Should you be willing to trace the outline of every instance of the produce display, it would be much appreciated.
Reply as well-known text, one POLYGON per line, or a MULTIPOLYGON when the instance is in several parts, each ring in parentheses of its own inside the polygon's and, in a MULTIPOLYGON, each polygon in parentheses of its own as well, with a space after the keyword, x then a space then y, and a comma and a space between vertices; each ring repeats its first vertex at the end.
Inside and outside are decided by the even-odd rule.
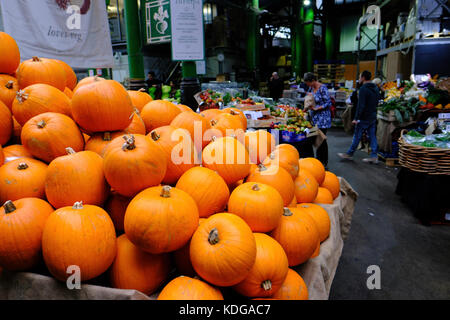
MULTIPOLYGON (((317 204, 330 203, 339 196, 339 179, 315 159, 300 159, 297 150, 289 144, 275 145, 273 136, 266 131, 246 132, 247 120, 240 110, 229 108, 209 117, 164 100, 153 100, 146 92, 130 93, 118 82, 94 77, 75 82, 70 68, 58 61, 39 57, 21 63, 17 58, 18 48, 8 35, 0 32, 0 47, 8 47, 8 52, 0 58, 0 73, 8 75, 16 96, 11 104, 9 94, 0 94, 1 128, 0 135, 0 270, 35 272, 37 266, 45 267, 57 281, 66 281, 68 266, 79 266, 82 282, 102 277, 110 288, 138 290, 148 295, 159 294, 159 299, 224 299, 222 293, 226 287, 242 298, 266 298, 292 300, 308 300, 308 289, 301 276, 293 268, 317 256, 321 245, 330 235, 330 219, 327 211, 317 204), (67 88, 74 92, 71 99, 62 92, 67 88), (227 134, 231 128, 243 134, 227 134), (58 101, 58 106, 41 101, 58 101), (48 70, 59 79, 50 78, 48 70)), ((296 111, 292 130, 300 132, 312 127, 301 111, 296 111)), ((234 97, 240 103, 253 103, 244 100, 234 97)))
POLYGON ((441 134, 424 135, 414 130, 410 130, 407 134, 403 135, 404 140, 408 143, 414 145, 425 147, 435 148, 450 149, 450 132, 441 134))

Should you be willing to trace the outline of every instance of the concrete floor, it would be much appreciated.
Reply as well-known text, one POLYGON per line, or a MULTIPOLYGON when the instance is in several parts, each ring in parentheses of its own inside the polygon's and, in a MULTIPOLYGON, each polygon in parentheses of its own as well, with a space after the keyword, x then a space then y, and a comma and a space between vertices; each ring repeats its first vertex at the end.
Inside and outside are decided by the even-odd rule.
POLYGON ((352 222, 350 233, 344 244, 342 256, 331 288, 330 299, 450 299, 450 226, 442 225, 424 226, 400 200, 395 193, 398 169, 386 167, 383 162, 378 165, 365 164, 360 160, 368 154, 359 151, 355 154, 354 161, 342 161, 336 156, 336 152, 345 152, 350 145, 352 137, 339 129, 334 129, 328 134, 329 144, 329 170, 346 179, 359 194, 352 222), (381 271, 381 290, 368 290, 366 283, 369 276, 366 269, 371 265, 378 265, 381 271))

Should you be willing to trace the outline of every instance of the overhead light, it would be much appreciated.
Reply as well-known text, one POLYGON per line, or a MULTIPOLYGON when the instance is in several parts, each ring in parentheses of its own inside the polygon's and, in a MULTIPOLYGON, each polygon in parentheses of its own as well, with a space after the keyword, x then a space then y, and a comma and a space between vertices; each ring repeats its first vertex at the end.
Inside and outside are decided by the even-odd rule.
POLYGON ((311 5, 311 1, 309 0, 304 0, 303 4, 305 5, 303 6, 307 6, 311 5))

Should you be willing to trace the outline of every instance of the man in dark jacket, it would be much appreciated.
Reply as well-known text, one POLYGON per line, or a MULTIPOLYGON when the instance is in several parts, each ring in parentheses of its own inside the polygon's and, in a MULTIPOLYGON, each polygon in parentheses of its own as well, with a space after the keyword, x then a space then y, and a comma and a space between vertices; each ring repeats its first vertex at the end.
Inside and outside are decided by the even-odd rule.
POLYGON ((274 72, 268 83, 268 85, 270 93, 270 97, 275 101, 279 100, 282 97, 284 89, 284 82, 279 76, 277 72, 274 72))
POLYGON ((380 98, 379 90, 377 86, 371 82, 372 74, 368 71, 364 71, 360 76, 359 81, 362 85, 359 91, 358 103, 356 111, 355 117, 352 123, 356 126, 352 144, 347 153, 338 153, 338 156, 342 158, 351 160, 360 142, 364 131, 367 130, 370 141, 371 154, 369 158, 365 158, 361 161, 371 163, 378 163, 378 154, 377 156, 378 148, 376 134, 377 109, 380 98))

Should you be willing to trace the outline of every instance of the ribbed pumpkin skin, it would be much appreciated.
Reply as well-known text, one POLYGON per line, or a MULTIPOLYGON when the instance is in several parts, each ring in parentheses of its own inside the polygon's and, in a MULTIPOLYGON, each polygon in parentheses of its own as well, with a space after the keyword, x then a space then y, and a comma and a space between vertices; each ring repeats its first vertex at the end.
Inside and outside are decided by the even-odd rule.
POLYGON ((176 116, 170 124, 170 125, 174 127, 186 129, 189 133, 194 143, 196 150, 202 151, 205 146, 209 144, 209 140, 207 138, 205 134, 211 127, 211 126, 207 119, 203 116, 194 112, 182 112, 176 116))
POLYGON ((288 206, 292 201, 295 195, 295 186, 293 181, 290 175, 284 168, 275 166, 267 167, 260 165, 260 167, 249 175, 246 180, 248 182, 253 182, 266 184, 273 187, 279 192, 283 199, 284 206, 288 206))
POLYGON ((64 94, 70 99, 72 99, 73 95, 73 92, 71 91, 72 90, 66 87, 64 90, 64 94))
POLYGON ((131 116, 134 110, 131 100, 125 88, 119 82, 112 80, 105 80, 103 81, 96 81, 90 84, 83 85, 76 90, 72 98, 72 112, 74 120, 84 129, 91 132, 120 131, 128 127, 132 121, 131 116))
POLYGON ((98 76, 91 76, 93 77, 88 77, 84 78, 78 82, 78 83, 74 89, 72 90, 74 94, 80 87, 86 85, 97 82, 101 81, 105 81, 106 79, 103 78, 98 76))
POLYGON ((299 160, 299 169, 300 171, 304 170, 308 170, 315 178, 319 185, 324 181, 325 177, 325 169, 322 163, 318 160, 314 158, 304 158, 299 160))
POLYGON ((163 126, 154 130, 148 135, 162 150, 166 157, 167 169, 165 176, 162 182, 170 185, 175 184, 182 175, 187 171, 200 163, 194 144, 187 130, 169 126, 163 126))
POLYGON ((24 198, 13 202, 16 210, 6 215, 5 206, 0 207, 0 267, 13 271, 25 271, 30 269, 36 265, 41 259, 41 248, 43 229, 48 218, 54 210, 46 201, 35 198, 24 198))
POLYGON ((155 255, 144 252, 131 243, 125 234, 117 238, 117 253, 114 261, 110 269, 110 275, 111 283, 114 288, 136 290, 148 295, 150 295, 158 289, 166 279, 170 270, 170 256, 166 254, 155 255))
POLYGON ((243 179, 249 175, 251 166, 248 152, 245 148, 245 146, 236 139, 231 137, 224 137, 217 139, 204 148, 202 155, 203 155, 203 166, 219 173, 219 174, 225 181, 229 185, 243 179))
POLYGON ((308 290, 306 284, 301 276, 295 271, 289 268, 286 278, 281 287, 271 298, 282 300, 308 300, 308 295, 309 297, 308 290))
POLYGON ((65 62, 60 60, 54 60, 56 61, 60 64, 64 71, 66 79, 66 84, 65 86, 71 90, 73 90, 76 86, 78 81, 75 73, 71 67, 65 62))
POLYGON ((117 131, 113 132, 96 133, 91 136, 86 143, 85 148, 86 151, 92 151, 98 154, 103 157, 110 142, 116 138, 126 135, 127 134, 123 131, 117 131))
POLYGON ((186 192, 195 200, 198 207, 200 217, 206 218, 215 213, 223 212, 227 204, 230 194, 228 187, 223 178, 215 172, 207 168, 201 167, 194 167, 185 172, 178 181, 176 187, 186 192))
POLYGON ((46 84, 54 87, 63 92, 66 86, 66 75, 64 69, 56 60, 44 58, 33 57, 33 58, 25 61, 21 63, 17 71, 17 78, 20 89, 23 89, 34 84, 46 84))
POLYGON ((84 138, 80 130, 72 119, 62 114, 54 113, 44 113, 30 119, 22 128, 21 139, 24 146, 33 156, 49 164, 55 158, 66 154, 66 148, 70 147, 76 152, 84 150, 84 138), (45 123, 44 127, 41 126, 45 123))
POLYGON ((295 266, 303 263, 310 259, 317 247, 319 240, 319 232, 313 219, 305 212, 301 209, 295 208, 288 208, 289 211, 283 215, 278 226, 269 235, 279 242, 285 251, 289 262, 289 266, 295 266))
POLYGON ((17 159, 7 163, 0 167, 0 201, 2 204, 8 200, 14 201, 23 198, 27 198, 31 197, 45 199, 45 180, 48 168, 46 164, 38 160, 27 158, 17 159))
POLYGON ((181 110, 172 103, 168 101, 160 100, 154 100, 144 106, 141 112, 141 116, 144 121, 146 127, 147 133, 151 132, 153 130, 162 126, 166 126, 171 124, 172 120, 180 114, 181 110))
POLYGON ((295 186, 295 192, 298 203, 312 203, 316 198, 318 191, 319 185, 314 177, 308 170, 303 170, 299 172, 298 177, 294 180, 295 186))
POLYGON ((50 273, 58 280, 65 281, 71 275, 66 273, 68 267, 73 265, 80 266, 80 271, 81 281, 86 281, 94 278, 102 274, 110 267, 113 262, 117 252, 116 243, 116 236, 113 223, 107 213, 100 207, 89 205, 85 205, 81 208, 73 207, 63 207, 53 212, 48 219, 43 232, 42 243, 42 251, 45 262, 50 273))
POLYGON ((333 197, 333 199, 335 199, 339 196, 340 192, 340 183, 338 178, 334 173, 327 171, 326 171, 324 180, 320 186, 325 188, 329 190, 333 197))
POLYGON ((56 209, 68 206, 76 202, 81 201, 86 204, 102 206, 108 196, 109 188, 103 173, 103 159, 97 154, 91 151, 84 151, 59 157, 52 161, 48 166, 47 175, 45 182, 45 193, 50 204, 56 209))
POLYGON ((237 187, 231 194, 228 204, 228 212, 235 214, 242 218, 249 225, 253 232, 268 232, 276 228, 282 216, 284 206, 282 197, 277 190, 270 186, 260 183, 249 182, 237 187))
POLYGON ((19 89, 18 83, 16 78, 13 77, 5 74, 0 74, 0 101, 2 101, 11 111, 12 109, 12 105, 14 100, 16 96, 16 94, 19 89))
POLYGON ((131 99, 133 106, 135 107, 141 112, 145 105, 153 101, 152 97, 147 93, 145 92, 128 90, 128 93, 131 99))
POLYGON ((313 203, 329 204, 333 204, 333 197, 328 189, 320 187, 319 186, 317 195, 313 203))
POLYGON ((213 285, 222 286, 232 286, 244 280, 253 266, 256 258, 256 244, 254 236, 250 228, 243 219, 233 214, 227 213, 217 213, 209 218, 200 225, 192 237, 191 241, 190 254, 191 261, 194 268, 198 275, 213 285), (218 242, 215 244, 208 239, 214 239, 210 236, 215 233, 217 229, 218 242))
POLYGON ((223 111, 219 109, 209 109, 202 111, 200 114, 204 116, 209 122, 214 119, 218 117, 219 115, 223 113, 223 111))
POLYGON ((285 144, 279 144, 275 149, 263 162, 264 166, 269 166, 274 165, 282 167, 289 173, 294 180, 295 180, 298 175, 299 171, 299 154, 297 150, 293 146, 285 144))
POLYGON ((232 136, 236 137, 239 141, 243 142, 246 128, 245 128, 240 119, 239 115, 234 115, 227 113, 223 112, 223 113, 217 115, 211 122, 211 128, 218 130, 222 133, 222 137, 228 136, 232 136))
POLYGON ((198 226, 199 220, 198 210, 195 201, 185 192, 176 188, 172 188, 165 186, 148 188, 140 193, 131 201, 126 210, 124 222, 125 232, 127 236, 136 246, 145 251, 150 253, 157 254, 175 251, 181 248, 187 243, 198 226))
POLYGON ((105 209, 110 216, 114 224, 117 233, 124 232, 124 219, 126 210, 132 198, 125 197, 113 192, 107 200, 105 205, 105 209))
POLYGON ((216 288, 215 288, 203 281, 185 276, 181 276, 176 278, 171 281, 166 285, 158 296, 158 300, 223 300, 223 296, 221 292, 216 288))
MULTIPOLYGON (((145 189, 160 184, 164 178, 167 168, 166 158, 162 154, 162 150, 156 143, 146 136, 140 135, 132 135, 135 140, 134 144, 135 148, 131 150, 123 148, 125 140, 121 137, 116 138, 108 145, 104 154, 104 171, 106 179, 111 187, 118 193, 127 197, 131 197, 145 189)), ((132 137, 127 135, 126 137, 132 137)))
POLYGON ((243 111, 239 110, 240 109, 229 107, 231 108, 226 108, 222 110, 223 112, 228 113, 234 115, 239 115, 239 117, 241 121, 244 128, 245 128, 244 131, 247 129, 247 119, 243 111))
POLYGON ((270 297, 281 288, 288 272, 288 260, 283 248, 278 242, 266 234, 260 233, 254 233, 257 251, 255 262, 250 272, 244 280, 234 287, 235 290, 241 294, 248 297, 270 297), (270 281, 270 285, 264 289, 264 281, 270 281))
POLYGON ((0 48, 2 48, 2 57, 0 60, 0 73, 11 74, 15 73, 20 63, 20 54, 18 46, 15 40, 8 34, 4 32, 0 32, 0 48))
POLYGON ((0 102, 0 145, 5 145, 10 139, 12 135, 13 131, 13 121, 11 112, 7 106, 1 101, 0 102))
POLYGON ((15 144, 17 145, 10 145, 4 148, 3 150, 5 158, 5 162, 9 162, 17 159, 18 158, 33 158, 33 157, 26 148, 21 145, 15 144))
POLYGON ((27 121, 36 116, 43 113, 50 112, 60 113, 70 117, 72 116, 70 99, 62 92, 52 86, 45 84, 35 84, 25 88, 17 93, 17 96, 13 103, 12 109, 15 119, 23 126, 27 121))
POLYGON ((275 148, 276 144, 275 138, 266 130, 259 130, 257 131, 249 132, 245 133, 245 146, 249 152, 250 158, 253 164, 259 164, 263 162, 272 152, 275 148))

